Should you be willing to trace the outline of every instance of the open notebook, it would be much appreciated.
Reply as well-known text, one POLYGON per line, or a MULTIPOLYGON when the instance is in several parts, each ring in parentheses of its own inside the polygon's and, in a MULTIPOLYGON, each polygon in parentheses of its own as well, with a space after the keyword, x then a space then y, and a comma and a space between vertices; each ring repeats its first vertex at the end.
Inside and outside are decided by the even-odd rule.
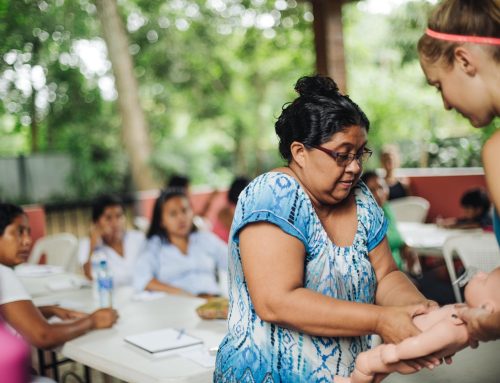
POLYGON ((158 330, 125 337, 125 341, 144 350, 153 355, 158 353, 162 353, 168 351, 177 350, 196 345, 204 344, 202 340, 175 329, 168 328, 166 329, 158 330))

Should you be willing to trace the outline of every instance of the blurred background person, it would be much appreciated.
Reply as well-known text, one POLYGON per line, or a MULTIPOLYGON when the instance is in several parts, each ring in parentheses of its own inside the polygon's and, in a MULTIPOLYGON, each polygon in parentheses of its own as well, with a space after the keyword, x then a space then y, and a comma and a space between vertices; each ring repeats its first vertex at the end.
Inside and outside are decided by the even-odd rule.
POLYGON ((388 200, 405 197, 410 195, 410 182, 408 178, 396 177, 395 173, 397 168, 400 166, 400 159, 398 147, 394 145, 385 145, 382 149, 380 156, 380 163, 385 172, 384 174, 384 178, 389 190, 388 200))
POLYGON ((12 334, 2 321, 0 321, 0 376, 3 381, 10 383, 26 383, 30 381, 30 350, 27 344, 21 339, 12 334))
POLYGON ((136 259, 145 240, 144 234, 140 231, 127 229, 127 221, 124 207, 122 201, 118 197, 110 195, 102 195, 95 200, 92 207, 92 222, 89 232, 89 237, 81 239, 79 245, 78 256, 80 264, 83 265, 84 274, 88 279, 92 280, 97 270, 93 270, 92 261, 93 253, 96 257, 96 261, 103 258, 107 260, 108 267, 113 277, 113 281, 115 285, 131 285, 133 278, 133 272, 135 265, 136 259))
POLYGON ((0 318, 24 338, 27 342, 35 347, 43 349, 51 349, 95 329, 109 328, 116 322, 118 315, 116 311, 110 308, 101 309, 89 314, 66 309, 58 306, 46 306, 37 308, 33 303, 30 296, 13 271, 12 267, 27 261, 31 244, 30 232, 27 217, 21 208, 12 204, 0 203, 0 318), (54 316, 64 320, 58 323, 49 323, 47 319, 54 316))
POLYGON ((136 264, 134 278, 134 285, 136 290, 163 291, 168 293, 201 296, 215 296, 220 295, 221 291, 217 282, 217 269, 227 270, 227 245, 212 232, 197 230, 193 223, 193 213, 187 195, 181 189, 165 189, 156 201, 154 206, 152 222, 147 235, 147 242, 136 264))
MULTIPOLYGON (((212 231, 213 227, 212 222, 208 219, 207 215, 218 193, 218 189, 214 189, 208 196, 201 207, 200 210, 195 213, 193 217, 193 221, 197 229, 202 230, 208 231, 212 231)), ((173 174, 169 179, 166 186, 167 189, 181 189, 189 198, 191 195, 191 183, 190 179, 187 175, 173 174)))
POLYGON ((166 188, 171 188, 171 189, 175 188, 183 190, 186 195, 190 195, 190 180, 188 176, 179 174, 173 174, 168 180, 167 185, 166 183, 166 188))
POLYGON ((398 229, 395 216, 390 206, 387 202, 388 199, 389 189, 384 179, 378 175, 375 171, 365 171, 361 177, 361 179, 370 190, 379 206, 382 207, 385 216, 388 222, 388 227, 386 235, 394 260, 399 269, 413 276, 419 276, 422 270, 420 264, 417 254, 405 243, 398 229))
POLYGON ((213 232, 223 240, 227 243, 228 241, 230 230, 234 215, 235 210, 239 195, 245 188, 249 184, 250 180, 245 177, 236 177, 231 184, 228 191, 227 196, 227 201, 225 206, 220 209, 217 215, 217 219, 213 226, 213 232))
POLYGON ((488 230, 492 229, 492 219, 490 211, 491 203, 487 193, 484 189, 478 188, 467 190, 461 197, 460 204, 464 214, 458 218, 447 218, 445 219, 439 218, 435 221, 439 226, 447 228, 469 229, 478 228, 482 228, 488 230))
MULTIPOLYGON (((428 19, 427 28, 417 45, 421 67, 429 85, 436 87, 441 94, 445 109, 450 110, 454 109, 468 119, 472 125, 479 128, 489 125, 500 113, 500 6, 498 1, 484 0, 444 0, 438 4, 428 19)), ((500 160, 500 132, 496 132, 486 142, 482 151, 482 158, 488 190, 496 210, 494 221, 499 226, 498 212, 500 208, 500 180, 498 176, 500 160)), ((465 309, 458 314, 466 323, 473 338, 486 341, 500 338, 500 313, 492 313, 479 309, 465 309)), ((495 229, 500 244, 500 229, 495 229)))

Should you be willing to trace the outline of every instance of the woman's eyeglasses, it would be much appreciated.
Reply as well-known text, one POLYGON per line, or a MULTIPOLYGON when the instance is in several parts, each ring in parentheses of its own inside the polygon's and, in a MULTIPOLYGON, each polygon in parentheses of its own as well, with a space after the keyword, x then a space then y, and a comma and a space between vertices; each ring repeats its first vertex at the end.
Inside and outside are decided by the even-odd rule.
POLYGON ((354 154, 352 153, 339 152, 327 149, 321 146, 313 146, 313 148, 317 149, 327 154, 335 160, 338 166, 343 167, 347 167, 354 159, 361 165, 369 159, 373 153, 371 149, 365 148, 362 152, 354 154))

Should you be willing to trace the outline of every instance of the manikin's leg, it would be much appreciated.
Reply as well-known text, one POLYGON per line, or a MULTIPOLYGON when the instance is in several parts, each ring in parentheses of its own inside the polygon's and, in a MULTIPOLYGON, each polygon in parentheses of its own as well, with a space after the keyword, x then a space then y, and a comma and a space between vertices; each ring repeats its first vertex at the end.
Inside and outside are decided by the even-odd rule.
POLYGON ((388 345, 379 345, 373 349, 360 353, 356 359, 355 369, 349 378, 336 377, 334 383, 372 383, 375 374, 398 372, 402 374, 409 374, 417 371, 404 362, 400 362, 389 364, 384 363, 381 359, 381 351, 388 345))

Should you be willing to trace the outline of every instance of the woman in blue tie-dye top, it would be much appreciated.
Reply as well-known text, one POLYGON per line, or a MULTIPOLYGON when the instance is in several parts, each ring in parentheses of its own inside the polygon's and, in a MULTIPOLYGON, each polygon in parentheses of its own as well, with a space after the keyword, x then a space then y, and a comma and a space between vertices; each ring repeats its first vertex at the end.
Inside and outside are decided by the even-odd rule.
POLYGON ((348 376, 353 369, 356 356, 370 347, 370 334, 379 334, 385 341, 397 342, 418 332, 410 320, 415 313, 426 311, 429 304, 394 264, 385 236, 387 225, 381 210, 364 184, 357 182, 364 162, 372 152, 366 147, 369 122, 359 107, 346 96, 340 94, 334 82, 330 78, 315 76, 300 79, 295 87, 300 97, 284 108, 276 124, 281 155, 289 162, 287 166, 259 176, 240 195, 230 235, 229 284, 230 304, 227 334, 218 350, 214 382, 332 382, 337 375, 348 376))

